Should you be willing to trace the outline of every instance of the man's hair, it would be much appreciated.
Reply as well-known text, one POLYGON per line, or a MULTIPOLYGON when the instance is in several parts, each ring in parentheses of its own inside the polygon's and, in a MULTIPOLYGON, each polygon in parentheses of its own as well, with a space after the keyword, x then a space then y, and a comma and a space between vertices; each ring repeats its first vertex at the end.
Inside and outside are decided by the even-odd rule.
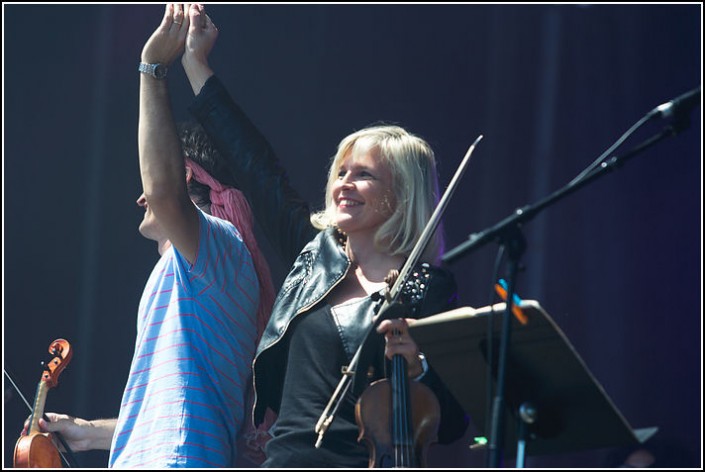
MULTIPOLYGON (((342 140, 330 166, 326 188, 325 209, 311 216, 311 221, 316 228, 321 229, 334 225, 335 207, 332 190, 343 161, 349 154, 356 155, 372 151, 392 171, 392 188, 397 204, 392 215, 380 226, 375 236, 375 245, 390 254, 408 256, 419 239, 439 200, 438 180, 434 153, 428 143, 421 138, 409 133, 401 127, 392 125, 375 125, 353 133, 342 140)), ((433 263, 438 263, 442 254, 444 243, 442 226, 439 225, 422 256, 423 260, 433 263)))
MULTIPOLYGON (((224 164, 219 152, 212 143, 208 135, 199 123, 192 121, 178 123, 177 129, 184 157, 188 158, 198 164, 215 179, 224 185, 235 187, 231 174, 224 164)), ((188 185, 189 194, 196 204, 200 207, 210 204, 210 188, 195 179, 191 179, 188 185)))

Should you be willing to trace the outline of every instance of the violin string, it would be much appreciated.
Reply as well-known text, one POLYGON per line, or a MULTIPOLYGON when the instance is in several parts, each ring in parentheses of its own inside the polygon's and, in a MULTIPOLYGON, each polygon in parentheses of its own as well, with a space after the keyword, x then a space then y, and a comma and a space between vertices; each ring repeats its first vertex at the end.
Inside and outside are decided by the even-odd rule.
POLYGON ((408 364, 405 358, 402 357, 402 362, 404 366, 402 380, 405 386, 404 393, 404 403, 406 406, 404 410, 405 430, 405 467, 412 467, 412 453, 413 441, 411 421, 412 410, 412 406, 410 402, 410 395, 408 373, 408 364))
MULTIPOLYGON (((401 450, 403 443, 401 424, 401 409, 402 409, 400 393, 401 393, 401 387, 399 382, 400 366, 399 360, 400 355, 396 354, 392 356, 392 382, 391 386, 392 390, 392 403, 393 425, 392 436, 393 434, 394 460, 394 467, 401 467, 401 459, 402 455, 401 450)), ((401 333, 396 329, 392 331, 393 337, 398 337, 401 333)))
POLYGON ((399 367, 398 370, 398 384, 401 388, 399 393, 401 406, 400 411, 401 446, 401 466, 405 467, 408 465, 406 461, 407 451, 406 452, 408 440, 406 426, 406 413, 407 409, 404 385, 404 371, 405 361, 402 355, 399 355, 398 360, 399 367))
POLYGON ((408 414, 409 410, 408 399, 408 391, 404 388, 406 380, 406 361, 402 354, 393 356, 394 368, 393 374, 395 383, 397 387, 395 391, 396 405, 394 409, 395 415, 394 419, 396 432, 395 457, 395 465, 398 467, 408 467, 411 463, 410 459, 409 440, 409 429, 408 414))
MULTIPOLYGON (((402 426, 402 466, 406 467, 409 465, 408 460, 408 444, 409 440, 408 433, 408 406, 406 393, 408 393, 406 388, 402 388, 400 393, 402 406, 401 412, 402 426)), ((400 364, 399 373, 399 385, 402 385, 406 386, 406 361, 401 355, 400 357, 399 366, 400 364)))
POLYGON ((399 401, 400 403, 399 380, 399 356, 395 355, 393 358, 394 366, 393 376, 394 380, 393 388, 395 404, 393 405, 394 419, 394 438, 395 442, 394 446, 395 454, 395 466, 401 466, 401 452, 402 442, 401 433, 400 408, 399 401))
POLYGON ((410 435, 409 416, 411 412, 409 403, 408 378, 407 374, 408 368, 405 358, 402 357, 401 362, 403 365, 401 382, 403 382, 405 386, 403 393, 403 402, 405 406, 403 411, 404 421, 404 466, 408 468, 411 464, 410 459, 410 445, 411 439, 410 435))

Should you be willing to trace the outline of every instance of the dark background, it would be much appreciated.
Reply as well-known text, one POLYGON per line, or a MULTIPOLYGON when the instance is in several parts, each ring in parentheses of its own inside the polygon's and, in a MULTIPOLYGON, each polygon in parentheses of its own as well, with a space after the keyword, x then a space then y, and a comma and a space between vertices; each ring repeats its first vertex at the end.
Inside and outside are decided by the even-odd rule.
MULTIPOLYGON (((698 4, 678 5, 208 5, 208 11, 221 32, 210 62, 229 90, 270 140, 297 188, 317 207, 322 201, 326 166, 342 137, 377 120, 396 122, 427 139, 437 152, 443 186, 447 185, 471 142, 480 134, 485 135, 444 216, 448 248, 566 184, 651 109, 701 84, 702 7, 698 4)), ((137 306, 143 285, 158 256, 155 243, 142 238, 137 230, 143 212, 134 204, 141 191, 137 160, 138 64, 143 44, 162 19, 163 5, 3 5, 4 62, 3 213, 3 360, 31 401, 49 343, 60 336, 70 340, 76 355, 48 397, 46 409, 91 418, 116 416, 133 349, 137 306)), ((561 328, 627 421, 635 428, 659 426, 659 437, 676 441, 690 466, 701 462, 702 338, 702 107, 695 108, 690 128, 634 157, 618 169, 543 211, 525 227, 528 248, 516 289, 522 298, 539 300, 561 328)), ((487 305, 497 244, 492 242, 453 263, 464 305, 487 305)), ((431 465, 467 468, 483 464, 482 454, 467 451, 472 429, 463 441, 431 450, 431 465)), ((604 449, 528 458, 527 466, 588 467, 606 465, 604 449)), ((28 412, 16 393, 4 405, 4 465, 12 465, 11 453, 28 412)), ((177 120, 185 119, 192 92, 178 63, 169 75, 177 120)), ((661 130, 668 122, 658 119, 641 129, 620 150, 619 155, 661 130)), ((82 466, 99 468, 107 463, 107 451, 79 455, 82 466)), ((286 271, 274 257, 269 259, 278 283, 286 271)))

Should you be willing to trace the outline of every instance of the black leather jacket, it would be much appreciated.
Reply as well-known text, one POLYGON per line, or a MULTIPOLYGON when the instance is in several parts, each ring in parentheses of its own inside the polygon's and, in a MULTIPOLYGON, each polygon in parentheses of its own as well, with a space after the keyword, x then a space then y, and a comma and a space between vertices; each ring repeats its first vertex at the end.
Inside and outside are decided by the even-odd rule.
MULTIPOLYGON (((311 225, 309 207, 292 188, 270 145, 236 104, 218 79, 214 75, 206 83, 189 109, 203 126, 221 153, 232 175, 233 182, 246 196, 261 227, 284 261, 293 265, 276 299, 271 318, 260 341, 253 364, 256 399, 253 415, 256 424, 261 423, 267 406, 277 412, 280 404, 287 355, 281 341, 294 318, 317 304, 345 277, 351 264, 344 253, 337 233, 333 228, 320 232, 311 225)), ((422 317, 455 308, 457 294, 455 280, 449 272, 425 265, 417 269, 415 278, 411 278, 402 292, 414 311, 409 317, 422 317)), ((439 441, 446 443, 458 438, 464 433, 467 423, 462 409, 431 369, 422 379, 437 395, 442 408, 439 441)), ((337 321, 342 341, 349 358, 354 354, 370 321, 358 319, 361 315, 337 321)))

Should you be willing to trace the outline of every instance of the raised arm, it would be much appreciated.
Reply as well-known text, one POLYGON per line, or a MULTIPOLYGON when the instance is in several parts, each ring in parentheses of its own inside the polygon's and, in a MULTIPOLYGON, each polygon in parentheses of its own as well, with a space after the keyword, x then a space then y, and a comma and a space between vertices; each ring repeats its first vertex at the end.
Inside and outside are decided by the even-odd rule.
POLYGON ((189 10, 190 24, 185 47, 185 53, 182 57, 182 64, 192 87, 194 95, 198 95, 208 79, 214 74, 208 62, 208 57, 215 44, 218 34, 218 30, 210 18, 205 12, 203 5, 199 4, 192 4, 189 10))
POLYGON ((292 187, 273 150, 265 138, 232 99, 209 65, 208 58, 218 36, 218 30, 200 5, 192 5, 190 10, 191 22, 182 63, 196 98, 189 110, 202 125, 218 148, 238 187, 247 197, 255 217, 273 246, 279 253, 285 265, 292 264, 305 244, 313 238, 317 232, 309 222, 310 211, 308 205, 292 187))
MULTIPOLYGON (((138 137, 140 169, 144 193, 148 207, 152 211, 163 234, 189 262, 194 263, 198 245, 199 223, 197 211, 188 194, 186 184, 186 171, 180 143, 172 113, 166 77, 160 78, 142 72, 140 80, 140 104, 138 137)), ((168 68, 183 51, 190 20, 184 10, 188 11, 190 5, 168 4, 161 23, 144 46, 141 58, 142 64, 156 64, 168 68)))

